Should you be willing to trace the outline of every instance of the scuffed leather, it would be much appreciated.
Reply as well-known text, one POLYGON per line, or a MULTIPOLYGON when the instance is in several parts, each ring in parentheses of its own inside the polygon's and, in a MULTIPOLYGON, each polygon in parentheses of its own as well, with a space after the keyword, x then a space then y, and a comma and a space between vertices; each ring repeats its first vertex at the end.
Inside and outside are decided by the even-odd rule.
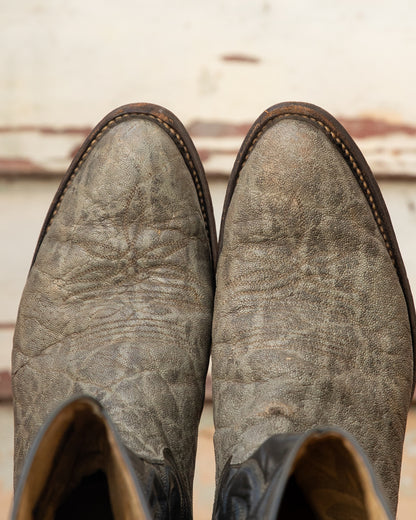
POLYGON ((371 467, 352 439, 345 436, 344 432, 328 429, 307 431, 303 434, 285 434, 275 435, 266 440, 247 460, 240 464, 232 465, 228 462, 224 468, 214 507, 213 520, 244 520, 248 519, 269 520, 290 519, 317 520, 336 520, 351 518, 358 520, 367 520, 374 518, 387 520, 392 518, 388 511, 374 478, 371 467), (291 485, 291 477, 299 463, 297 459, 303 453, 304 460, 302 464, 307 466, 312 478, 303 482, 298 480, 297 487, 291 485), (361 460, 372 486, 355 475, 353 457, 361 460), (307 447, 310 442, 316 444, 310 454, 307 453, 307 447), (317 464, 316 454, 321 452, 325 454, 317 464), (311 494, 302 499, 303 493, 311 494), (310 504, 311 497, 315 504, 310 504))
POLYGON ((213 389, 217 477, 229 458, 233 464, 241 463, 269 437, 279 433, 295 433, 319 426, 336 425, 351 433, 364 448, 386 490, 392 510, 396 509, 405 424, 411 396, 413 371, 412 344, 407 308, 398 277, 368 203, 343 156, 323 132, 314 124, 291 117, 276 122, 267 129, 256 144, 240 173, 225 221, 222 252, 219 257, 213 327, 213 389))
POLYGON ((191 175, 175 143, 155 122, 132 116, 112 126, 95 145, 68 189, 44 239, 28 278, 21 301, 14 340, 13 359, 13 386, 15 409, 15 479, 19 477, 24 459, 36 433, 46 417, 57 405, 71 396, 82 393, 95 397, 108 412, 120 432, 123 442, 130 451, 149 462, 163 463, 165 449, 169 449, 188 494, 192 485, 197 428, 203 403, 205 377, 209 356, 213 297, 210 247, 197 195, 191 175))

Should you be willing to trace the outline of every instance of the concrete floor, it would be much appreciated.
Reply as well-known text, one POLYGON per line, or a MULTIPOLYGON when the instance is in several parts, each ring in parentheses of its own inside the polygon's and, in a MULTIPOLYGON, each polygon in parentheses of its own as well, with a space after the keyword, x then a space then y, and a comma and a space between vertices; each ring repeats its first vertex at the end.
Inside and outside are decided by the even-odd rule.
MULTIPOLYGON (((210 520, 215 486, 214 480, 215 474, 214 452, 212 439, 214 431, 212 416, 212 404, 207 404, 204 409, 200 425, 194 489, 194 520, 210 520)), ((415 519, 416 503, 416 405, 410 410, 405 441, 399 504, 397 520, 411 520, 415 519)), ((12 409, 10 405, 1 405, 0 410, 0 520, 8 519, 12 495, 12 438, 13 432, 12 409)))

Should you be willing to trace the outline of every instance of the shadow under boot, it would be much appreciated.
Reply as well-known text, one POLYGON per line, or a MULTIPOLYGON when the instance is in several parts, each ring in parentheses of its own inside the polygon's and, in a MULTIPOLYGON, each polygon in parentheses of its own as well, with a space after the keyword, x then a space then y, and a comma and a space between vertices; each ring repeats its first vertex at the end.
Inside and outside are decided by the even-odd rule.
POLYGON ((329 428, 311 430, 304 434, 289 434, 275 435, 266 441, 243 463, 234 465, 227 463, 222 474, 214 508, 213 520, 238 519, 286 520, 298 518, 305 520, 393 520, 367 458, 354 439, 341 430, 329 428))

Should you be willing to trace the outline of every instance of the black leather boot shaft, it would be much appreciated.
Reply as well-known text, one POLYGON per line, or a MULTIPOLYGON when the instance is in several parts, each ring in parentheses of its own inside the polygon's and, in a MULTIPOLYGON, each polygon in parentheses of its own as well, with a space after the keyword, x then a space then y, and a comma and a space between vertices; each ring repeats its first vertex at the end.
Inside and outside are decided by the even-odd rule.
POLYGON ((266 441, 242 464, 226 464, 218 488, 213 516, 213 520, 290 520, 294 519, 311 520, 393 520, 391 516, 368 460, 355 440, 339 429, 324 428, 310 431, 304 434, 276 435, 266 441))

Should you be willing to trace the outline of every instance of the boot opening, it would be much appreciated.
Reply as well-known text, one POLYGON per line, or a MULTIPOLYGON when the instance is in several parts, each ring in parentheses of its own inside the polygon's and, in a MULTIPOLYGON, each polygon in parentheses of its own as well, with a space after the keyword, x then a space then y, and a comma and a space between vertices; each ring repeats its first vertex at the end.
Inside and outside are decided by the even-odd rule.
POLYGON ((356 520, 389 520, 385 510, 378 497, 369 471, 364 460, 351 443, 344 437, 336 433, 314 436, 306 442, 300 451, 294 463, 292 473, 286 486, 278 516, 278 520, 287 520, 295 518, 301 518, 305 520, 348 520, 352 518, 356 520))
POLYGON ((133 479, 123 457, 118 442, 96 402, 86 399, 81 399, 73 402, 58 413, 41 439, 28 474, 21 498, 20 505, 16 518, 20 520, 87 520, 133 520, 146 518, 138 497, 133 479))
MULTIPOLYGON (((83 478, 79 485, 73 490, 62 504, 58 508, 55 515, 55 520, 85 520, 99 518, 103 520, 115 520, 112 511, 107 478, 103 471, 98 471, 92 475, 83 478)), ((41 519, 42 513, 39 517, 41 519)))

